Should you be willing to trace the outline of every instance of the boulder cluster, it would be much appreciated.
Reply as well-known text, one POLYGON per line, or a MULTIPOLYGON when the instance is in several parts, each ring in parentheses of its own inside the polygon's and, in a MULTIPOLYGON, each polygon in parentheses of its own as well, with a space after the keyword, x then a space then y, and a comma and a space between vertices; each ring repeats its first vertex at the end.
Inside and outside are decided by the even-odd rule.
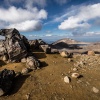
MULTIPOLYGON (((32 48, 36 49, 40 49, 46 53, 51 53, 51 47, 46 43, 42 40, 41 39, 37 40, 30 41, 24 36, 20 34, 18 30, 14 28, 15 29, 1 29, 0 31, 0 35, 5 37, 5 40, 0 41, 0 58, 1 56, 2 60, 8 62, 6 63, 13 62, 22 62, 26 63, 27 66, 28 67, 22 70, 22 74, 28 73, 30 70, 34 70, 40 68, 41 64, 41 63, 38 59, 34 57, 31 51, 34 49, 32 48)), ((5 69, 1 71, 0 72, 0 96, 1 96, 8 92, 10 89, 12 85, 13 80, 16 74, 15 74, 14 70, 9 70, 5 69)))

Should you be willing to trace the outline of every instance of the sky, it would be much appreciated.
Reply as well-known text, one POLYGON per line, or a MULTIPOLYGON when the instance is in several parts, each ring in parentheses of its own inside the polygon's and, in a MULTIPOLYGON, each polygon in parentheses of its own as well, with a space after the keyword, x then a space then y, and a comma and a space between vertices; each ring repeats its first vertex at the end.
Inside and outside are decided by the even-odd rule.
POLYGON ((48 39, 56 38, 60 37, 64 38, 65 37, 100 37, 100 0, 0 0, 0 29, 9 28, 14 28, 18 29, 20 33, 24 35, 28 38, 31 39, 35 37, 36 38, 40 38, 45 37, 48 39))

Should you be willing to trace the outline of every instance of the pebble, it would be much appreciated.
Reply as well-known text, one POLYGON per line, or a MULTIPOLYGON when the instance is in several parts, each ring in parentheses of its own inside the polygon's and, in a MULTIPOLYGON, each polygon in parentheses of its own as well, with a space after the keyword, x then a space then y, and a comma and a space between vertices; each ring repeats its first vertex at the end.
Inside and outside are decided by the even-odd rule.
POLYGON ((29 71, 29 69, 28 68, 24 68, 24 70, 23 68, 21 73, 23 74, 27 74, 29 71))
POLYGON ((24 58, 20 60, 22 61, 20 62, 25 63, 26 62, 26 58, 24 58))
POLYGON ((70 86, 71 90, 73 87, 71 84, 70 86))
POLYGON ((77 68, 73 68, 73 71, 77 71, 78 69, 77 68))
POLYGON ((88 55, 93 56, 95 55, 95 52, 93 51, 88 51, 88 55))
POLYGON ((28 94, 26 94, 26 96, 27 100, 28 100, 30 95, 28 94))
POLYGON ((1 97, 4 93, 4 92, 0 87, 0 95, 1 97))
POLYGON ((70 58, 68 58, 68 62, 72 62, 72 59, 70 58))
POLYGON ((73 78, 77 78, 81 75, 77 73, 72 73, 71 77, 72 76, 73 78))
POLYGON ((78 79, 77 83, 81 83, 83 81, 79 80, 78 79))
POLYGON ((2 59, 3 61, 7 61, 8 60, 8 56, 6 55, 4 55, 2 59))
POLYGON ((98 89, 95 87, 93 87, 92 90, 94 93, 99 93, 99 89, 98 89))
POLYGON ((68 52, 64 51, 63 51, 59 53, 61 54, 60 55, 63 57, 68 57, 68 52))
POLYGON ((70 80, 68 76, 65 76, 64 78, 64 82, 69 83, 70 83, 70 80))
POLYGON ((21 75, 21 72, 15 72, 16 76, 17 77, 21 75))

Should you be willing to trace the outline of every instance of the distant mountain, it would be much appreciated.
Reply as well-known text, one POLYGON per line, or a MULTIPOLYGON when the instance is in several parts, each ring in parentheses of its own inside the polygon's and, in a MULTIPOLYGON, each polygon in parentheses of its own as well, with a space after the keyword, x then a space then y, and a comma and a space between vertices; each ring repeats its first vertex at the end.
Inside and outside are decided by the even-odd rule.
POLYGON ((76 40, 68 38, 63 38, 65 39, 61 39, 57 41, 56 41, 53 43, 51 44, 54 45, 60 43, 73 44, 89 44, 86 42, 76 41, 76 40))
POLYGON ((50 45, 52 46, 50 47, 56 48, 60 48, 58 49, 64 48, 75 49, 79 49, 80 48, 79 45, 90 44, 86 42, 82 42, 78 41, 68 38, 63 38, 65 39, 61 39, 57 41, 56 41, 50 45))

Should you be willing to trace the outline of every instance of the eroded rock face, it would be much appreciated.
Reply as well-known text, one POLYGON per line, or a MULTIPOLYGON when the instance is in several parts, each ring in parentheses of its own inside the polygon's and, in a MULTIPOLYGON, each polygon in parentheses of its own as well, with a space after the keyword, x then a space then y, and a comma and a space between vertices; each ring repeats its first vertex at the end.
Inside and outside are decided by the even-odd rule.
POLYGON ((29 49, 30 46, 26 37, 21 35, 20 34, 18 30, 14 29, 1 29, 0 31, 0 35, 5 36, 5 40, 3 44, 5 45, 2 45, 2 50, 0 52, 4 52, 1 54, 6 53, 7 53, 9 57, 10 60, 14 62, 14 61, 18 61, 27 56, 28 52, 28 51, 30 48, 29 49))

